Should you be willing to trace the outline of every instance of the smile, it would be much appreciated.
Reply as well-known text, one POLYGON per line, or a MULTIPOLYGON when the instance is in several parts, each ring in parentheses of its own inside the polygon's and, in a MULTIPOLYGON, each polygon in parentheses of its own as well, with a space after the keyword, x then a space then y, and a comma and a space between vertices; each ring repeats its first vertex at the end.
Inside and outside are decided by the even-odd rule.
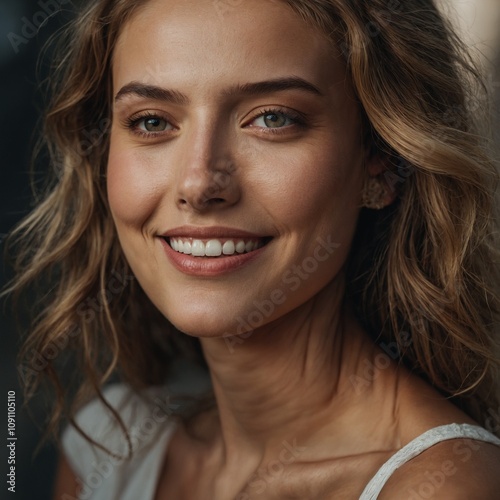
POLYGON ((266 245, 272 239, 270 238, 222 239, 210 239, 206 240, 191 238, 178 237, 176 238, 166 238, 167 242, 174 251, 195 257, 217 257, 248 253, 258 249, 266 245))

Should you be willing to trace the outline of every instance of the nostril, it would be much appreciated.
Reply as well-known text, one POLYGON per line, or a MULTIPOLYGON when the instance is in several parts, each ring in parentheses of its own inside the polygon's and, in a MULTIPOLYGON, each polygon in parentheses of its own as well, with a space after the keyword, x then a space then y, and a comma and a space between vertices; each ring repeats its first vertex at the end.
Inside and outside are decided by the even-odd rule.
POLYGON ((201 207, 206 208, 211 206, 225 203, 227 201, 223 198, 204 198, 198 201, 198 207, 201 207))

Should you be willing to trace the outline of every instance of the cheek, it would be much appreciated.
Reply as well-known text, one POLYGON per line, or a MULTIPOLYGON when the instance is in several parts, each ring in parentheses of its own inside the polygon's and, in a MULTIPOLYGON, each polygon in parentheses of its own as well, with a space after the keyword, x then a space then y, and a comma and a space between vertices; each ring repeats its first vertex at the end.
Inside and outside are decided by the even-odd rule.
POLYGON ((295 228, 300 228, 306 231, 311 230, 316 222, 347 224, 351 217, 356 218, 360 206, 362 182, 362 169, 361 156, 357 148, 340 147, 338 141, 322 141, 306 147, 289 149, 271 156, 267 155, 266 161, 260 161, 260 167, 253 169, 254 176, 250 183, 259 194, 260 201, 272 210, 274 219, 295 228))
POLYGON ((151 174, 150 162, 143 152, 127 149, 112 141, 110 147, 107 172, 107 192, 111 211, 117 225, 138 226, 142 225, 153 213, 161 194, 160 184, 151 174))

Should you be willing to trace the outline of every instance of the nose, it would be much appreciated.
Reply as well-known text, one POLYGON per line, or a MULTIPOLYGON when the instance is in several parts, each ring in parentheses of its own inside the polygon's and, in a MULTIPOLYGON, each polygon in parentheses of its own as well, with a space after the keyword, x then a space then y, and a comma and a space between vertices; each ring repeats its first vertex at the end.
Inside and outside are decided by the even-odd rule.
POLYGON ((236 166, 231 157, 229 144, 224 138, 213 133, 198 133, 194 132, 191 138, 187 137, 181 146, 184 152, 180 167, 180 178, 178 183, 177 204, 180 209, 202 212, 230 207, 240 199, 241 193, 236 173, 236 166))

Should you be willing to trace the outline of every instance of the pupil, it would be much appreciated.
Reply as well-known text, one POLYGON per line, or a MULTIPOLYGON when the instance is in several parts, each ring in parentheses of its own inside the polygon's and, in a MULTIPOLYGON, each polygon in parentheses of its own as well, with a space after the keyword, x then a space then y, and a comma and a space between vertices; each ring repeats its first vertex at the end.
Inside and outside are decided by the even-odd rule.
POLYGON ((276 114, 269 114, 265 116, 264 120, 267 126, 275 128, 278 127, 282 126, 285 124, 285 120, 284 116, 276 114))
POLYGON ((148 118, 145 125, 148 131, 153 131, 161 127, 161 124, 162 120, 157 118, 148 118))

